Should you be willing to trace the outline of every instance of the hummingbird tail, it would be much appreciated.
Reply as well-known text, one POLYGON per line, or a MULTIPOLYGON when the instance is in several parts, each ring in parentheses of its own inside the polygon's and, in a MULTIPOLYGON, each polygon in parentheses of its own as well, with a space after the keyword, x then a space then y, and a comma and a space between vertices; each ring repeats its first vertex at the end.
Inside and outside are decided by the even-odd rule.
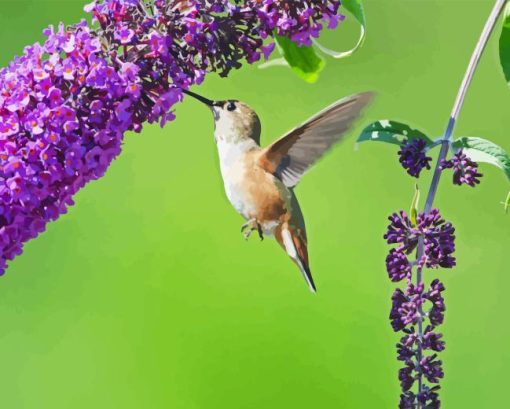
POLYGON ((311 291, 316 294, 316 287, 309 267, 308 258, 306 238, 305 234, 299 230, 295 230, 291 226, 285 225, 275 232, 275 236, 280 245, 281 245, 300 270, 311 291))
POLYGON ((312 274, 309 268, 306 264, 302 264, 298 258, 296 262, 302 273, 304 278, 308 285, 310 290, 314 293, 316 293, 317 292, 315 284, 313 280, 312 274))

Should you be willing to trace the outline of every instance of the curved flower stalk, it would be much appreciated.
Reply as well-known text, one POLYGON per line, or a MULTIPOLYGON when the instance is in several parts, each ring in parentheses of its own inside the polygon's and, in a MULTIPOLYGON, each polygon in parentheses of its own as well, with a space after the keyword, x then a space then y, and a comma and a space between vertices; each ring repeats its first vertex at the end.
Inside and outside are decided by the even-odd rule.
POLYGON ((88 182, 102 176, 111 162, 120 152, 125 131, 141 132, 144 123, 158 122, 162 125, 174 118, 172 107, 182 99, 182 90, 201 83, 207 73, 216 72, 225 77, 233 68, 239 68, 243 60, 252 63, 270 54, 274 46, 269 38, 277 34, 288 37, 300 44, 309 44, 325 25, 332 27, 342 19, 337 0, 294 1, 276 0, 246 0, 233 2, 213 0, 99 0, 86 6, 85 10, 93 15, 93 26, 84 21, 76 25, 45 29, 46 42, 26 47, 23 55, 14 59, 0 74, 0 274, 4 272, 7 262, 22 252, 23 244, 43 231, 48 221, 55 220, 73 204, 73 195, 88 182))

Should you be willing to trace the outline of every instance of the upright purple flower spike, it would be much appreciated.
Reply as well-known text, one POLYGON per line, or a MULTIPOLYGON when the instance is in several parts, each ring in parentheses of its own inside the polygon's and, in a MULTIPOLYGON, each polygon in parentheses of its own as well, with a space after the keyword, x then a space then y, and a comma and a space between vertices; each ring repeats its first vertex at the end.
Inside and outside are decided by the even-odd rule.
POLYGON ((141 132, 145 123, 159 122, 162 126, 174 118, 172 107, 184 97, 181 90, 202 82, 207 73, 217 72, 224 77, 244 60, 251 63, 272 53, 275 45, 268 39, 276 34, 289 37, 301 44, 309 44, 325 25, 332 27, 342 19, 339 0, 288 1, 284 0, 238 0, 234 1, 200 0, 97 0, 86 6, 85 10, 93 15, 93 27, 85 21, 66 27, 62 24, 44 30, 46 42, 28 47, 5 68, 0 70, 0 233, 0 275, 4 272, 7 262, 21 253, 23 244, 43 231, 48 221, 55 220, 73 204, 72 196, 89 181, 101 177, 118 154, 126 131, 141 132))
POLYGON ((452 255, 455 249, 454 240, 454 227, 444 220, 436 208, 429 213, 418 213, 414 224, 404 211, 392 214, 389 218, 390 223, 384 237, 388 243, 398 246, 391 249, 386 260, 386 264, 389 277, 394 282, 406 279, 405 291, 398 288, 393 292, 392 305, 389 318, 394 331, 401 331, 405 334, 397 345, 397 359, 405 364, 399 371, 399 379, 402 391, 400 408, 416 409, 418 402, 425 408, 440 408, 440 403, 437 392, 440 379, 444 376, 441 362, 436 355, 446 347, 441 335, 435 328, 444 322, 445 305, 443 296, 444 286, 439 280, 435 279, 427 290, 423 282, 413 285, 413 266, 419 269, 421 275, 424 267, 432 268, 441 267, 450 268, 455 265, 455 259, 452 255), (414 263, 409 262, 408 255, 420 246, 423 248, 423 257, 414 263))
MULTIPOLYGON (((441 405, 438 393, 440 388, 439 383, 444 376, 442 362, 437 355, 446 348, 443 336, 436 328, 444 322, 445 316, 444 284, 435 278, 427 289, 426 283, 427 269, 436 268, 452 268, 455 264, 455 230, 452 224, 442 218, 439 211, 433 207, 441 178, 441 172, 449 168, 453 169, 453 184, 475 186, 480 183, 478 165, 466 155, 467 150, 455 152, 451 160, 446 160, 451 148, 460 143, 477 149, 475 142, 486 144, 506 157, 501 148, 479 138, 463 138, 454 142, 453 135, 467 91, 491 33, 506 4, 504 1, 496 1, 471 58, 452 110, 443 138, 432 144, 422 139, 404 140, 399 151, 400 162, 411 176, 418 177, 423 168, 429 169, 431 159, 426 154, 429 147, 441 146, 424 207, 424 212, 416 214, 420 195, 415 194, 412 206, 412 218, 402 211, 389 216, 390 223, 384 237, 388 244, 393 245, 386 258, 386 270, 391 281, 399 282, 405 279, 405 289, 397 288, 393 293, 389 319, 393 329, 404 333, 397 345, 397 359, 403 363, 398 375, 401 391, 399 409, 439 409, 441 405), (410 260, 411 252, 415 254, 414 260, 410 260)), ((399 134, 412 135, 407 125, 394 123, 395 128, 400 128, 399 134)), ((366 140, 365 131, 358 140, 366 140)), ((380 135, 371 133, 371 139, 380 135)), ((384 124, 379 121, 377 128, 384 124)), ((373 125, 365 130, 373 130, 373 125)))
POLYGON ((410 141, 406 140, 401 144, 401 148, 398 152, 400 162, 409 175, 418 178, 423 168, 430 169, 430 161, 433 159, 426 155, 426 148, 427 144, 425 140, 417 138, 410 141))

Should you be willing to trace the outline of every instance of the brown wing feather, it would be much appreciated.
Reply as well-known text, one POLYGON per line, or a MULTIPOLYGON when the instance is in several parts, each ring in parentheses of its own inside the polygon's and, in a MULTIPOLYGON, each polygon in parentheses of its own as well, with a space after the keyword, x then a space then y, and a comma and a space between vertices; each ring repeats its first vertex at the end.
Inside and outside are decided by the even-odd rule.
POLYGON ((287 134, 265 149, 260 160, 261 166, 281 179, 286 186, 290 188, 297 185, 304 173, 333 145, 338 142, 359 115, 361 111, 372 99, 373 93, 367 92, 358 94, 342 99, 313 117, 302 125, 287 134))
POLYGON ((311 291, 316 293, 316 288, 309 265, 306 234, 305 230, 287 223, 284 223, 275 229, 275 236, 276 240, 287 253, 300 270, 311 291), (286 230, 289 235, 292 242, 291 246, 294 246, 295 253, 293 254, 289 253, 289 249, 287 247, 290 243, 286 243, 284 236, 286 230))

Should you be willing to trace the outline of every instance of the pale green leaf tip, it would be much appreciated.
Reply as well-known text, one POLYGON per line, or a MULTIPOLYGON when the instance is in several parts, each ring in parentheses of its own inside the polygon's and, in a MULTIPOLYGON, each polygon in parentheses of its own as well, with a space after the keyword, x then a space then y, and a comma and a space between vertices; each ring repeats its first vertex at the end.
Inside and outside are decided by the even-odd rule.
POLYGON ((420 197, 420 192, 418 184, 416 184, 415 187, 415 191, 413 199, 410 210, 410 219, 413 226, 414 228, 417 224, 418 212, 420 197))
POLYGON ((319 66, 315 72, 304 72, 303 70, 298 67, 292 67, 291 65, 291 69, 301 78, 306 82, 312 84, 316 83, 319 79, 320 78, 320 74, 324 68, 325 64, 323 60, 319 65, 319 66))
POLYGON ((510 207, 510 191, 504 203, 504 205, 505 213, 508 214, 510 207))
POLYGON ((319 77, 318 75, 302 75, 304 76, 300 76, 304 79, 304 81, 310 84, 313 84, 317 82, 319 77))

